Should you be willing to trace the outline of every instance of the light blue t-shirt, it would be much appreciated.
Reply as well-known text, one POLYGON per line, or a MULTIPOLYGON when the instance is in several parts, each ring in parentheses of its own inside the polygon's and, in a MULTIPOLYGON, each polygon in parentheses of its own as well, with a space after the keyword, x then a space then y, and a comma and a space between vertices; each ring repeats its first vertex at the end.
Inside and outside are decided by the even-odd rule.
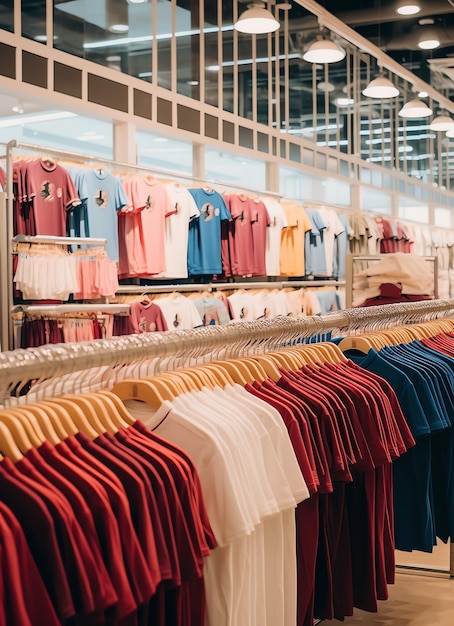
POLYGON ((117 211, 126 206, 129 202, 120 180, 105 170, 82 169, 76 172, 74 180, 79 196, 86 206, 86 217, 85 234, 89 234, 90 237, 107 239, 106 251, 111 261, 118 261, 119 257, 118 240, 117 211))
POLYGON ((199 188, 189 190, 195 201, 201 215, 192 220, 189 226, 188 255, 188 271, 190 275, 210 275, 222 273, 221 241, 221 221, 231 219, 230 213, 222 197, 217 191, 199 188))
POLYGON ((305 259, 306 275, 316 275, 326 276, 326 259, 324 246, 323 235, 326 226, 320 214, 317 210, 309 209, 305 210, 311 222, 312 226, 311 230, 305 233, 305 259))

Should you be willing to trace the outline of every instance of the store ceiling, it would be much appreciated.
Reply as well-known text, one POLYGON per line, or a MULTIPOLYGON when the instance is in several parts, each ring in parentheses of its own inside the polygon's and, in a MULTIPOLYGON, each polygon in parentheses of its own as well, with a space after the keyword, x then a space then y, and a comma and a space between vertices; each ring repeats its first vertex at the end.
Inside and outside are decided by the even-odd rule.
POLYGON ((336 0, 325 0, 318 3, 359 33, 424 80, 433 84, 436 88, 452 98, 454 91, 454 0, 417 0, 422 10, 416 16, 402 16, 396 13, 396 9, 404 0, 350 0, 345 4, 336 0), (435 29, 441 44, 438 49, 423 51, 417 46, 422 30, 427 27, 435 29), (433 25, 420 25, 419 20, 433 19, 433 25))

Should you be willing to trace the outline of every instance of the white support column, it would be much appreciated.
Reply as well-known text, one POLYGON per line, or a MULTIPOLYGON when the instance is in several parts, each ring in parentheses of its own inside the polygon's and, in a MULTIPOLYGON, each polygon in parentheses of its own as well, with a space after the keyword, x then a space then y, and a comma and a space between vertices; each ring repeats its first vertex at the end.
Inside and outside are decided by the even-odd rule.
POLYGON ((195 143, 193 145, 193 170, 192 172, 193 176, 201 180, 205 180, 205 147, 203 144, 195 143))
POLYGON ((266 162, 266 189, 270 191, 279 192, 280 190, 279 164, 276 162, 266 162))
POLYGON ((129 122, 114 122, 113 127, 113 160, 133 165, 137 163, 136 129, 136 125, 129 122))

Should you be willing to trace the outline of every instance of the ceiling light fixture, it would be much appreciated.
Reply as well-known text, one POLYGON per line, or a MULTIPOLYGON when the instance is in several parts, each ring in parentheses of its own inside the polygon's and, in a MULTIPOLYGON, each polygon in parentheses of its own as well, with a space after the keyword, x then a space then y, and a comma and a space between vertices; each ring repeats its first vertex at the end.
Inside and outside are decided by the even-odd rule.
POLYGON ((403 118, 412 119, 429 117, 433 112, 425 103, 418 98, 414 98, 405 104, 399 112, 398 115, 403 118))
POLYGON ((353 105, 355 101, 353 98, 343 97, 339 97, 335 99, 334 103, 339 107, 346 107, 350 105, 353 105))
POLYGON ((421 98, 427 98, 429 96, 428 92, 424 91, 420 91, 419 93, 418 91, 418 97, 421 98))
POLYGON ((142 4, 147 2, 149 0, 127 0, 128 4, 142 4))
POLYGON ((442 132, 445 131, 454 130, 454 121, 445 111, 440 111, 437 115, 432 121, 429 126, 430 130, 442 132))
POLYGON ((418 4, 414 3, 406 2, 405 3, 400 5, 396 10, 397 13, 401 15, 408 16, 414 15, 418 14, 421 10, 421 8, 418 4))
POLYGON ((129 26, 126 24, 114 24, 110 26, 109 30, 114 33, 125 33, 129 31, 129 26))
POLYGON ((274 32, 280 28, 280 23, 265 6, 264 2, 254 2, 247 5, 247 9, 243 12, 234 25, 235 30, 242 33, 249 34, 264 34, 274 32))
POLYGON ((425 18, 419 20, 419 25, 424 27, 420 31, 418 42, 418 48, 425 50, 430 50, 438 48, 440 45, 439 33, 436 28, 434 28, 434 18, 425 18))
POLYGON ((381 71, 376 78, 370 81, 366 88, 362 92, 366 97, 382 99, 387 98, 391 98, 395 97, 399 95, 399 91, 395 85, 391 81, 391 80, 385 77, 381 71))
POLYGON ((446 137, 450 138, 454 138, 454 128, 451 129, 446 132, 446 137))
POLYGON ((345 58, 346 54, 345 50, 338 45, 337 43, 321 34, 319 34, 316 40, 311 43, 303 55, 304 60, 311 63, 325 64, 338 62, 345 58))

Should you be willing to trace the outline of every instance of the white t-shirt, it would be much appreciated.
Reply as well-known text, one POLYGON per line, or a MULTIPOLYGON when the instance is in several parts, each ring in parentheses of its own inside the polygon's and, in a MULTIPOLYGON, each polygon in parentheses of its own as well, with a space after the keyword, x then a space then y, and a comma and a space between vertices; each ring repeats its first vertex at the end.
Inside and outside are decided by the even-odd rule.
POLYGON ((184 278, 188 277, 187 260, 189 224, 192 219, 200 215, 199 210, 192 196, 186 188, 181 184, 177 182, 173 182, 163 185, 176 212, 169 216, 165 224, 165 248, 166 270, 159 276, 170 278, 184 278))
POLYGON ((326 275, 331 277, 334 273, 334 268, 333 264, 334 254, 334 248, 335 238, 339 235, 344 232, 345 229, 336 212, 332 209, 322 207, 317 209, 321 216, 323 222, 326 226, 323 232, 323 236, 326 265, 326 275))
POLYGON ((236 322, 255 321, 263 313, 256 310, 257 301, 252 294, 245 292, 237 292, 227 297, 230 305, 233 317, 232 322, 236 322))
POLYGON ((202 326, 203 322, 194 304, 190 299, 180 295, 177 296, 157 299, 156 303, 160 308, 165 318, 169 330, 183 330, 192 329, 198 326, 202 326))
POLYGON ((266 272, 267 276, 280 276, 280 251, 282 230, 288 226, 287 219, 283 208, 279 202, 275 199, 270 197, 262 197, 261 200, 265 205, 270 218, 270 224, 267 228, 266 249, 266 272))

